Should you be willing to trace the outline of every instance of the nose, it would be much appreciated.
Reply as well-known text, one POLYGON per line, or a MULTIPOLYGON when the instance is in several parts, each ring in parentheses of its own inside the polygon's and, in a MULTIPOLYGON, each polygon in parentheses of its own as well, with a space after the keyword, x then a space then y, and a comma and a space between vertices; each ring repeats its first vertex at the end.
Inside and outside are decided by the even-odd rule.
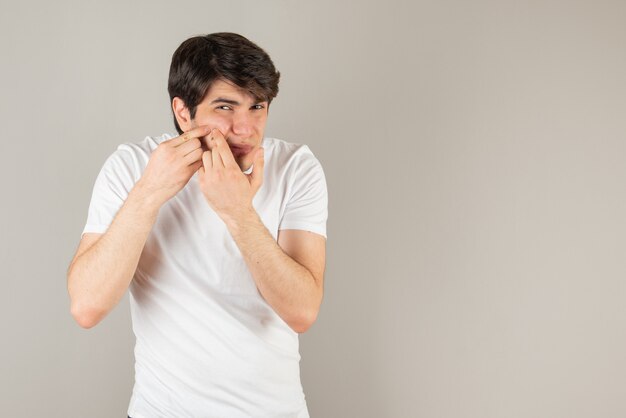
POLYGON ((234 115, 232 123, 233 123, 232 130, 235 135, 242 137, 247 137, 252 135, 253 131, 253 121, 250 115, 246 112, 243 112, 237 115, 234 115))

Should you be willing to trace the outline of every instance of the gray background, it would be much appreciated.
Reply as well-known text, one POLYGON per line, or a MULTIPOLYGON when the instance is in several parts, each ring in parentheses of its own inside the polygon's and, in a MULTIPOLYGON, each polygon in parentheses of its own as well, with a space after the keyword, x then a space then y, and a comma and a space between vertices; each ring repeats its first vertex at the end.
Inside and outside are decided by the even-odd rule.
POLYGON ((65 273, 82 231, 93 183, 104 160, 118 144, 173 130, 166 87, 169 62, 174 49, 189 36, 219 31, 240 32, 268 50, 282 74, 281 91, 271 109, 267 135, 308 144, 325 167, 329 190, 328 253, 324 303, 317 323, 301 337, 302 381, 312 417, 626 417, 625 199, 626 116, 626 4, 620 1, 429 1, 385 2, 353 1, 103 2, 99 1, 3 2, 0 12, 2 146, 0 172, 2 204, 0 255, 2 268, 0 410, 3 416, 38 417, 126 417, 133 380, 133 343, 127 295, 102 324, 83 331, 70 316, 65 273))

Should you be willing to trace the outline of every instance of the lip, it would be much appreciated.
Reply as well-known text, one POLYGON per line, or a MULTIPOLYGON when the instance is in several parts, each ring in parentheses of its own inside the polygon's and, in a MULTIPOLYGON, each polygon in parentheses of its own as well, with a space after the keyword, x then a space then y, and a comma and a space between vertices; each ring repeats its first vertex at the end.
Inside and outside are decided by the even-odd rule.
POLYGON ((241 155, 248 154, 253 148, 254 147, 247 145, 239 145, 229 144, 229 146, 234 155, 235 154, 241 155))

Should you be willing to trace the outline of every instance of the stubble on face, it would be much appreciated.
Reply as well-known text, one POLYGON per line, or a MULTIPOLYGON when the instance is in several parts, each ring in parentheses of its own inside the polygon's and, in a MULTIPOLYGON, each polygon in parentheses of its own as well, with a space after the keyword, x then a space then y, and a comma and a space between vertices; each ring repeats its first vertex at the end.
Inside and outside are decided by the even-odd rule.
MULTIPOLYGON (((232 106, 233 109, 249 108, 254 104, 262 104, 262 102, 256 102, 250 93, 225 80, 216 80, 197 108, 195 116, 191 121, 193 127, 207 125, 219 130, 229 144, 245 144, 254 146, 249 153, 237 155, 235 151, 232 155, 242 171, 248 170, 252 164, 255 153, 262 145, 269 104, 265 101, 264 117, 257 119, 251 114, 251 126, 252 132, 245 138, 240 135, 232 136, 233 122, 227 113, 222 114, 215 106, 230 105, 229 103, 212 101, 222 98, 235 102, 232 106)), ((204 150, 208 150, 207 141, 209 137, 204 137, 202 146, 204 150)))

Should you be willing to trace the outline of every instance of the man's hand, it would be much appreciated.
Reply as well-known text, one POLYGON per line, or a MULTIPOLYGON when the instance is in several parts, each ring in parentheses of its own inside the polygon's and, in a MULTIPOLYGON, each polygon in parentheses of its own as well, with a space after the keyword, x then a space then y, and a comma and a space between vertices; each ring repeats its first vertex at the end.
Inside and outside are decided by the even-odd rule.
POLYGON ((160 143, 151 155, 146 168, 137 185, 146 192, 159 207, 179 192, 188 182, 191 177, 202 165, 202 144, 199 138, 210 132, 210 128, 207 125, 190 130, 182 135, 160 143))
POLYGON ((233 155, 223 135, 218 129, 214 129, 208 137, 207 144, 209 151, 205 151, 202 155, 203 166, 198 169, 199 183, 200 187, 208 203, 224 221, 235 220, 254 210, 252 200, 263 183, 264 161, 264 148, 257 149, 253 162, 254 167, 252 173, 248 175, 242 172, 233 155))

